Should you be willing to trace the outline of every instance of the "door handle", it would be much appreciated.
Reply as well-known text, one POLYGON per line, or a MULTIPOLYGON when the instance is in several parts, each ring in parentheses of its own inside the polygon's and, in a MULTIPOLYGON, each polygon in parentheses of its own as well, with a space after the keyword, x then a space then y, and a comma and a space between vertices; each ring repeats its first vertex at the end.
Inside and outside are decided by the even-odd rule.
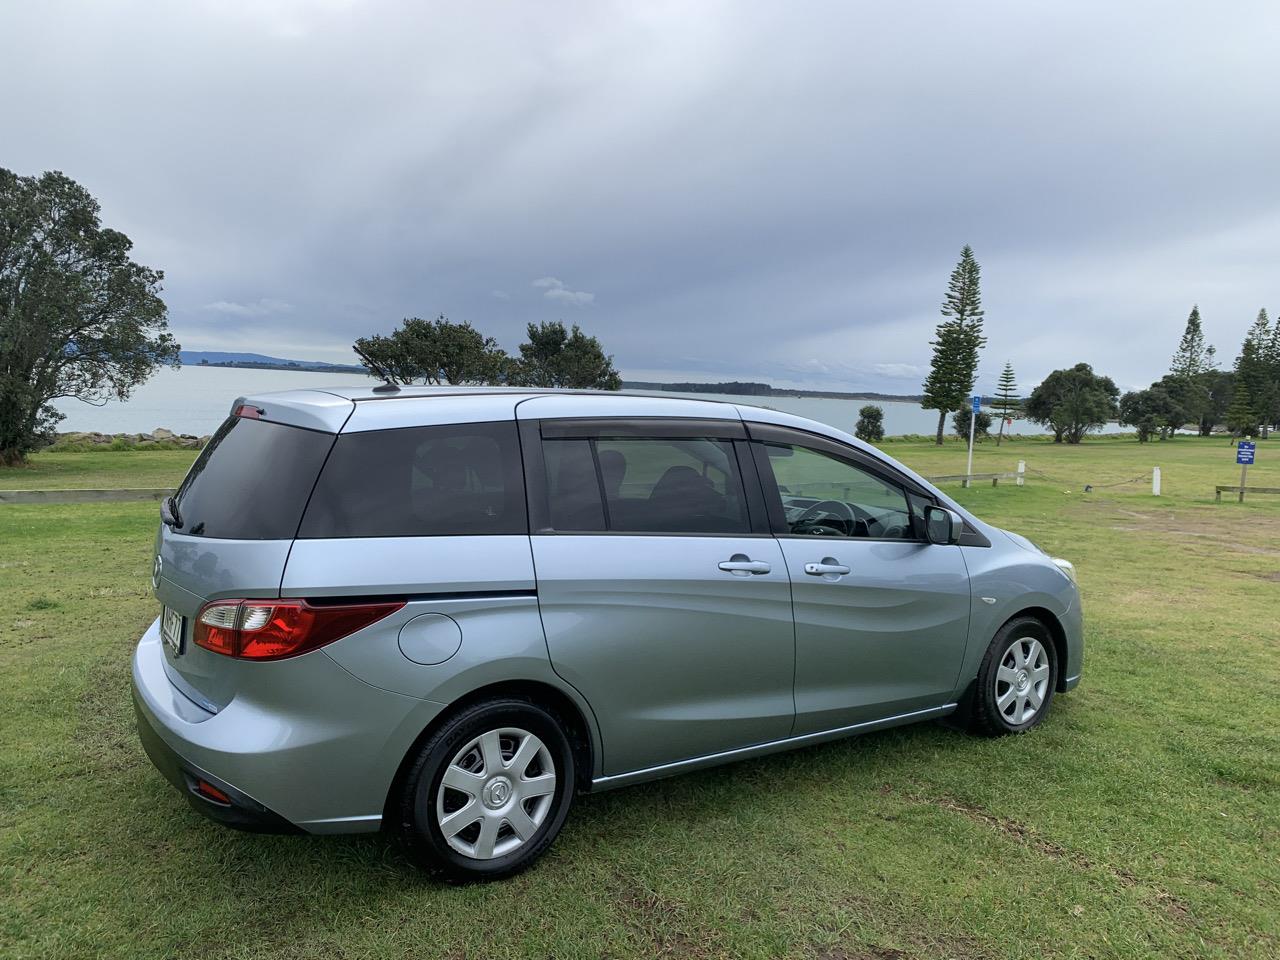
POLYGON ((836 576, 845 575, 851 572, 850 567, 840 563, 834 558, 826 557, 820 562, 809 562, 804 565, 804 572, 809 575, 816 576, 836 576))
POLYGON ((764 561, 752 561, 747 555, 739 553, 732 556, 729 560, 720 562, 717 567, 722 571, 731 573, 737 576, 761 575, 771 572, 771 565, 764 561))

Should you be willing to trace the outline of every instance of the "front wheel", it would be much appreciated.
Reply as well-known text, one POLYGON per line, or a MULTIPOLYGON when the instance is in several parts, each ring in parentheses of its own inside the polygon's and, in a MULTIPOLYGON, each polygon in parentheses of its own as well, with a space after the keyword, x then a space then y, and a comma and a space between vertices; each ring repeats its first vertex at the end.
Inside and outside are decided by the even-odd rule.
POLYGON ((478 703, 449 718, 422 746, 407 774, 398 806, 397 830, 412 856, 429 872, 451 883, 506 877, 527 867, 550 846, 564 822, 574 793, 574 765, 571 746, 556 717, 537 705, 524 700, 502 699, 478 703))
POLYGON ((992 736, 1024 732, 1041 722, 1049 710, 1057 679, 1058 663, 1052 636, 1042 622, 1030 617, 1019 617, 1004 625, 992 640, 979 669, 972 701, 971 722, 975 732, 992 736))

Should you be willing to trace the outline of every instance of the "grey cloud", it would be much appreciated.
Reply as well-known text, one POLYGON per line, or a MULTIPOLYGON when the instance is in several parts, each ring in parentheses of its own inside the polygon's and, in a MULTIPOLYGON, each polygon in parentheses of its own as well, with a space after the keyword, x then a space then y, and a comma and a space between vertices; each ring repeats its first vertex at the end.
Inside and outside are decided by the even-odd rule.
POLYGON ((57 4, 6 4, 0 12, 0 128, 6 132, 2 164, 25 173, 61 168, 102 199, 104 221, 130 234, 140 261, 164 269, 173 329, 186 346, 207 349, 255 340, 301 344, 315 359, 350 360, 349 342, 415 315, 468 320, 513 350, 529 322, 573 317, 602 341, 626 376, 766 379, 792 386, 917 391, 949 271, 967 241, 982 261, 988 338, 980 380, 990 390, 1007 358, 1025 389, 1053 368, 1084 360, 1129 386, 1162 374, 1192 302, 1200 302, 1208 337, 1228 364, 1259 306, 1280 307, 1274 264, 1280 260, 1280 125, 1273 122, 1280 10, 1273 2, 1144 4, 980 2, 961 6, 719 3, 452 5, 344 0, 176 4, 102 0, 68 17, 57 4), (205 308, 216 303, 261 309, 262 290, 295 309, 254 313, 205 308), (529 288, 525 280, 555 271, 558 285, 529 288))

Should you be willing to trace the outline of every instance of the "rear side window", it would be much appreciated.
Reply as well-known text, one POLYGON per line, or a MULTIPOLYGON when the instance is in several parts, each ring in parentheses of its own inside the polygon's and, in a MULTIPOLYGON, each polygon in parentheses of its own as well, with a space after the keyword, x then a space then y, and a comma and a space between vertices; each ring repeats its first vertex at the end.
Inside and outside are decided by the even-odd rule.
POLYGON ((501 535, 528 533, 517 432, 513 421, 406 428, 339 435, 317 484, 298 534, 302 538, 324 538, 501 535))
POLYGON ((560 531, 693 534, 748 533, 750 528, 737 457, 732 441, 712 438, 684 438, 602 437, 594 439, 551 439, 544 442, 551 526, 560 531))
POLYGON ((230 417, 217 429, 189 472, 174 499, 182 525, 176 528, 182 534, 215 538, 256 540, 293 539, 317 475, 335 439, 333 434, 255 419, 230 417))

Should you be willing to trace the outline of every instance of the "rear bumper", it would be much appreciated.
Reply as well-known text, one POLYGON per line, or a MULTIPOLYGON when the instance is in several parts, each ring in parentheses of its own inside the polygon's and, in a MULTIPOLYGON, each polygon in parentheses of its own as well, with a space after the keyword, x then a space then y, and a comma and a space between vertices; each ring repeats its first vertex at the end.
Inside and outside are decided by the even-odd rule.
POLYGON ((204 816, 236 828, 275 832, 346 833, 378 830, 392 781, 413 741, 442 707, 438 704, 387 691, 360 681, 319 650, 290 660, 258 665, 269 669, 247 671, 243 689, 216 714, 193 703, 168 679, 157 623, 153 623, 137 646, 133 660, 132 685, 140 740, 155 766, 204 816), (229 803, 214 802, 194 790, 201 778, 227 796, 229 803))
POLYGON ((189 804, 201 815, 227 826, 252 832, 271 833, 299 833, 300 828, 224 781, 183 758, 161 738, 144 708, 135 689, 134 700, 139 738, 146 753, 159 772, 187 797, 189 804), (199 793, 197 786, 202 780, 228 796, 229 803, 222 803, 199 793))

